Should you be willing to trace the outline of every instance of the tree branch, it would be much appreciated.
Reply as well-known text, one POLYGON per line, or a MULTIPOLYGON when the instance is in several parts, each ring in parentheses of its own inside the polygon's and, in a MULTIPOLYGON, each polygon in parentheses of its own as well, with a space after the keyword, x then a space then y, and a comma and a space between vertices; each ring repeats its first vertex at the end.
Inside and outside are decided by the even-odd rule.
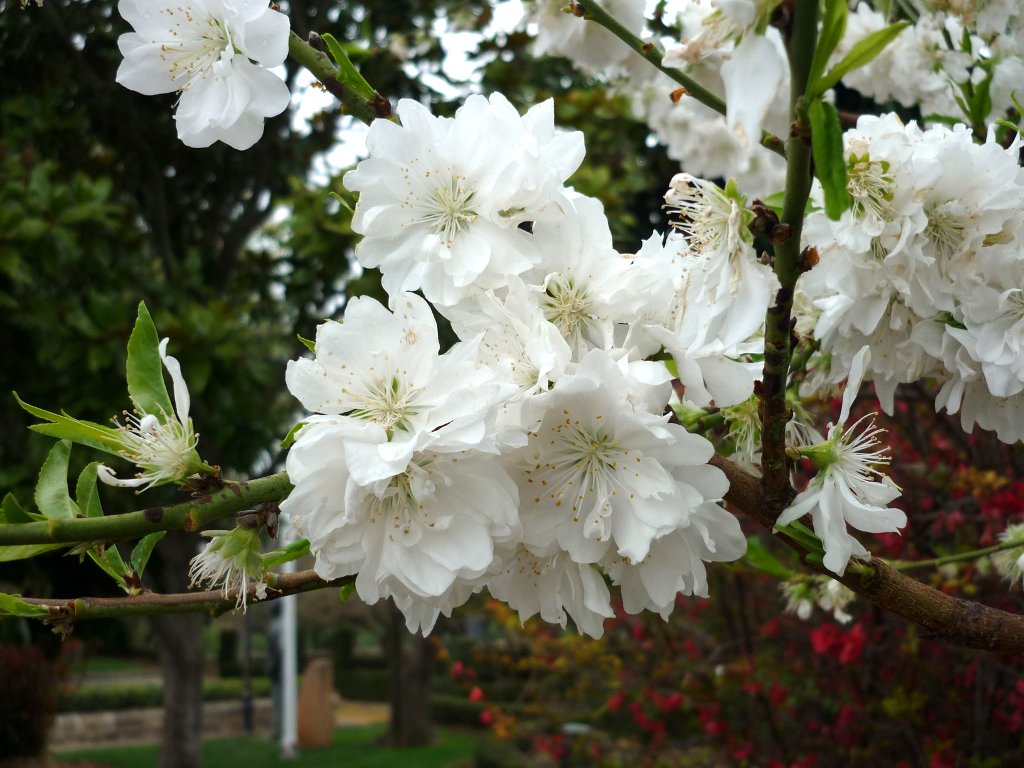
MULTIPOLYGON (((72 623, 84 620, 144 615, 156 615, 180 613, 207 612, 216 616, 236 608, 238 591, 213 590, 209 591, 168 594, 148 593, 125 597, 41 598, 20 597, 23 602, 48 608, 51 614, 47 621, 54 623, 72 623)), ((339 587, 354 582, 355 575, 325 581, 312 570, 285 574, 268 574, 273 578, 268 584, 266 598, 257 598, 254 586, 249 588, 247 598, 248 603, 264 603, 290 595, 331 587, 339 587)))
POLYGON ((787 48, 791 77, 790 114, 792 126, 786 147, 787 171, 783 210, 780 221, 785 227, 785 236, 775 240, 774 270, 780 285, 774 304, 766 314, 764 375, 760 386, 762 429, 762 459, 764 491, 776 516, 785 508, 791 497, 785 439, 786 425, 791 416, 785 400, 791 353, 791 319, 794 288, 801 271, 800 243, 804 214, 812 183, 809 123, 802 102, 806 88, 817 36, 818 0, 797 0, 794 7, 793 25, 787 36, 787 48))
MULTIPOLYGON (((664 53, 658 44, 652 41, 646 41, 635 35, 610 14, 595 0, 575 0, 575 4, 582 13, 582 18, 602 26, 635 52, 659 70, 684 88, 687 94, 710 109, 724 116, 726 115, 726 103, 718 96, 681 70, 663 65, 664 53)), ((762 146, 785 158, 785 151, 779 138, 768 132, 763 132, 760 142, 762 146)))
MULTIPOLYGON (((1024 656, 1024 617, 946 594, 897 571, 883 561, 874 558, 862 562, 864 572, 857 574, 851 569, 843 576, 837 576, 823 567, 805 559, 806 551, 796 542, 786 537, 779 537, 789 546, 798 552, 804 565, 809 569, 837 580, 862 597, 876 605, 899 615, 926 631, 927 636, 965 646, 1013 656, 1024 656)), ((772 530, 777 514, 765 498, 759 481, 725 458, 715 455, 710 462, 724 471, 731 484, 725 499, 772 530)))
POLYGON ((386 117, 385 104, 390 110, 390 104, 378 93, 374 92, 374 101, 370 102, 338 79, 339 70, 331 61, 328 54, 315 48, 292 32, 289 37, 289 56, 312 73, 328 91, 340 101, 347 113, 368 125, 377 117, 386 117))
POLYGON ((114 541, 138 538, 154 532, 176 529, 194 531, 217 519, 249 508, 263 502, 280 501, 286 498, 292 487, 285 472, 257 479, 230 484, 208 497, 166 507, 156 507, 129 513, 100 517, 54 518, 30 523, 0 524, 0 546, 57 543, 74 543, 94 541, 114 541))

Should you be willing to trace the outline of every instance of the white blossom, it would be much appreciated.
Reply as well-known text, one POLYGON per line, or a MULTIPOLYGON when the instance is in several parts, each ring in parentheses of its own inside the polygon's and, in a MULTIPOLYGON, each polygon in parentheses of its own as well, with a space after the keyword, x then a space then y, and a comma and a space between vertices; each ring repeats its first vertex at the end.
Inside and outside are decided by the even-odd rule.
POLYGON ((344 448, 353 474, 359 484, 369 484, 402 473, 416 450, 459 451, 471 448, 496 451, 497 445, 492 423, 498 405, 513 389, 511 384, 497 380, 494 371, 481 363, 477 355, 477 340, 461 342, 440 356, 436 324, 427 302, 415 294, 402 294, 394 298, 396 309, 393 314, 372 298, 353 298, 347 305, 343 322, 328 322, 317 327, 316 360, 302 359, 288 363, 286 385, 309 412, 340 417, 375 427, 350 440, 344 448))
POLYGON ((596 638, 602 637, 604 619, 613 617, 609 591, 601 575, 593 566, 574 562, 564 551, 545 556, 536 555, 526 548, 520 546, 515 555, 498 574, 488 580, 488 589, 494 597, 505 602, 518 613, 522 622, 537 614, 545 621, 565 627, 570 616, 579 631, 596 638))
POLYGON ((226 599, 232 592, 236 592, 236 607, 246 611, 249 590, 254 587, 256 599, 264 599, 266 595, 265 567, 260 555, 260 529, 256 527, 249 528, 239 527, 229 531, 206 531, 202 533, 211 539, 200 554, 192 559, 189 571, 191 586, 204 585, 211 588, 221 587, 226 599))
POLYGON ((643 272, 631 268, 630 261, 614 249, 609 225, 600 202, 596 199, 574 194, 569 199, 564 216, 555 221, 538 223, 533 227, 541 260, 522 279, 536 291, 544 317, 560 331, 578 363, 590 349, 609 349, 613 346, 615 324, 629 322, 648 300, 652 285, 643 272))
POLYGON ((179 138, 190 147, 204 147, 220 140, 239 150, 251 147, 262 136, 265 118, 282 113, 291 99, 286 83, 268 70, 283 63, 288 51, 289 19, 269 6, 266 0, 119 0, 119 14, 136 30, 120 36, 118 43, 124 58, 117 72, 117 82, 144 95, 180 92, 175 118, 179 138))
POLYGON ((356 251, 363 267, 380 267, 385 288, 392 297, 420 288, 429 301, 443 307, 457 303, 474 291, 504 287, 509 275, 519 275, 538 261, 532 236, 519 225, 561 215, 562 184, 581 162, 584 153, 581 133, 556 133, 551 100, 533 107, 522 117, 502 95, 469 97, 453 118, 434 117, 419 103, 403 98, 395 108, 402 125, 385 120, 375 120, 366 141, 370 156, 344 177, 347 189, 360 193, 352 228, 364 236, 356 251))
POLYGON ((877 437, 884 432, 871 421, 860 431, 864 418, 847 427, 845 423, 862 379, 869 351, 865 346, 854 360, 838 423, 829 426, 827 442, 794 450, 796 454, 810 457, 818 467, 818 473, 778 518, 775 526, 782 527, 809 513, 812 518, 814 532, 822 542, 824 549, 824 567, 842 576, 851 557, 869 555, 862 544, 848 532, 847 525, 865 532, 896 532, 906 524, 906 514, 901 510, 885 506, 900 495, 900 489, 877 467, 889 464, 888 447, 881 444, 877 437))
MULTIPOLYGON (((648 554, 642 561, 634 562, 617 555, 606 560, 605 567, 613 582, 620 586, 624 608, 627 613, 635 614, 647 609, 656 612, 667 620, 675 605, 677 594, 709 597, 705 562, 731 562, 745 555, 747 543, 737 519, 714 501, 707 501, 694 508, 686 523, 671 533, 653 541, 648 554)), ((708 472, 702 492, 708 496, 722 495, 728 489, 727 481, 708 472)))
POLYGON ((428 631, 433 622, 420 604, 425 599, 437 611, 454 595, 472 593, 457 588, 486 574, 495 557, 495 545, 518 538, 517 488, 494 457, 474 452, 436 454, 428 451, 416 453, 401 472, 370 485, 357 484, 352 473, 360 458, 349 455, 348 443, 367 440, 366 432, 381 432, 372 425, 323 416, 301 428, 285 465, 295 489, 280 507, 298 533, 309 539, 317 573, 326 579, 357 574, 355 585, 360 598, 371 604, 392 595, 414 625, 428 631))
POLYGON ((118 455, 136 465, 139 470, 133 478, 118 478, 111 469, 102 464, 97 467, 97 475, 100 481, 112 486, 140 488, 146 490, 155 486, 184 480, 202 469, 203 465, 196 451, 198 439, 189 416, 190 396, 177 359, 166 354, 169 339, 165 338, 159 344, 159 356, 173 382, 175 413, 125 413, 125 424, 115 421, 116 438, 119 443, 118 455))
MULTIPOLYGON (((688 524, 691 513, 708 498, 701 492, 709 476, 721 477, 720 471, 706 465, 714 450, 707 440, 667 422, 667 418, 634 408, 629 401, 629 385, 625 375, 607 353, 594 349, 584 358, 575 374, 562 377, 549 392, 535 397, 532 402, 540 416, 539 424, 530 430, 528 443, 511 458, 520 492, 524 544, 535 554, 548 556, 562 549, 577 563, 596 563, 611 549, 636 563, 646 559, 652 541, 688 524)), ((724 489, 719 487, 711 499, 719 498, 724 489)))
POLYGON ((1017 583, 1024 583, 1024 524, 1017 524, 1009 525, 999 536, 1000 543, 1009 545, 1016 544, 991 555, 992 563, 998 573, 1012 584, 1017 583))

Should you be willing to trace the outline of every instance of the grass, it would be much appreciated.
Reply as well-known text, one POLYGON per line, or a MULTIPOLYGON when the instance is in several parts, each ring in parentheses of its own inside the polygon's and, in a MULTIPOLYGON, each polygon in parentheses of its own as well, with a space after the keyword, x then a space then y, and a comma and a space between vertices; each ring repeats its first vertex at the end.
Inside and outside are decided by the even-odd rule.
MULTIPOLYGON (((205 741, 202 750, 203 765, 218 766, 244 765, 248 768, 395 768, 443 768, 466 763, 473 754, 479 736, 471 733, 439 729, 434 746, 392 749, 379 746, 376 741, 384 731, 383 726, 362 726, 336 729, 331 747, 304 751, 295 759, 281 759, 277 745, 260 736, 205 741)), ((61 753, 56 756, 58 762, 81 760, 116 768, 156 768, 158 761, 158 746, 146 745, 61 753)))
POLYGON ((133 673, 137 672, 144 673, 159 672, 160 668, 155 660, 143 659, 131 659, 111 657, 88 656, 81 663, 75 666, 75 671, 85 674, 133 673))

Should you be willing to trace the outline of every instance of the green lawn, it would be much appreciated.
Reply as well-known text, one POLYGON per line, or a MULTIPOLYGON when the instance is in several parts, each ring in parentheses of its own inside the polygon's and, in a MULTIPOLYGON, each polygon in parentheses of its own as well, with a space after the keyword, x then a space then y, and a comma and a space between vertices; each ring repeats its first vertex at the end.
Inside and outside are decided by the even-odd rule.
POLYGON ((129 673, 137 672, 144 673, 160 672, 160 668, 156 660, 140 659, 131 659, 112 657, 89 656, 76 666, 76 671, 86 674, 129 673))
MULTIPOLYGON (((277 746, 263 738, 251 737, 206 741, 203 745, 203 764, 210 766, 244 766, 248 768, 427 768, 444 768, 466 762, 472 755, 479 736, 465 732, 440 730, 435 745, 428 747, 393 749, 379 747, 376 741, 383 731, 383 726, 347 727, 335 731, 332 747, 304 751, 297 759, 287 760, 280 758, 277 746)), ((134 746, 56 754, 57 761, 86 760, 108 765, 112 768, 156 768, 159 749, 155 746, 134 746)))

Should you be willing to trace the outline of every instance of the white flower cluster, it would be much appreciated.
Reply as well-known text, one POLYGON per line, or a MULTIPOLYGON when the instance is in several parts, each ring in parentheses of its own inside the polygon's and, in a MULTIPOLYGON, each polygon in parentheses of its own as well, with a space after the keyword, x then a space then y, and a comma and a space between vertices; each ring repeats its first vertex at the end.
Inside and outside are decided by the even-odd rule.
POLYGON ((401 126, 378 120, 370 127, 369 156, 344 181, 360 194, 353 226, 365 236, 356 254, 364 266, 380 266, 392 310, 368 298, 351 299, 342 322, 327 322, 318 329, 314 357, 289 364, 287 387, 312 414, 298 433, 286 465, 295 490, 281 508, 311 544, 318 573, 327 578, 356 574, 356 591, 367 603, 391 596, 413 630, 429 631, 436 620, 485 587, 520 613, 565 625, 568 615, 580 630, 598 637, 613 609, 605 577, 620 587, 625 611, 671 613, 678 594, 707 596, 706 562, 737 559, 746 549, 739 523, 718 504, 729 486, 723 473, 707 464, 714 447, 667 417, 672 377, 665 363, 647 359, 664 348, 670 352, 692 402, 729 405, 749 397, 754 377, 741 355, 755 348, 766 301, 764 267, 755 261, 738 192, 677 180, 675 197, 689 224, 682 234, 651 238, 634 257, 616 252, 601 204, 563 187, 584 154, 579 133, 555 133, 550 102, 520 115, 500 96, 473 97, 451 118, 436 118, 412 101, 398 104, 401 126), (429 303, 449 320, 460 340, 443 354, 429 303), (716 207, 708 216, 685 200, 698 197, 716 207))
MULTIPOLYGON (((542 0, 528 19, 528 29, 536 33, 533 54, 567 56, 579 70, 606 78, 615 90, 628 99, 636 116, 646 122, 668 153, 689 172, 707 178, 733 178, 750 193, 763 196, 782 188, 785 167, 782 159, 757 144, 762 125, 783 136, 788 126, 788 69, 777 31, 768 29, 765 37, 747 29, 763 23, 771 3, 742 0, 730 3, 684 2, 668 3, 663 9, 662 21, 677 26, 684 43, 668 38, 659 41, 667 50, 666 65, 684 68, 689 75, 715 93, 725 92, 730 106, 729 120, 686 94, 671 97, 680 87, 596 23, 583 21, 566 12, 563 0, 542 0), (758 86, 750 89, 750 77, 758 86)), ((631 33, 654 40, 645 28, 644 3, 615 0, 602 4, 631 33)))
MULTIPOLYGON (((664 65, 678 68, 714 93, 725 93, 727 116, 721 116, 679 89, 679 84, 631 53, 626 45, 609 37, 598 25, 555 10, 563 3, 544 0, 530 18, 537 35, 535 53, 564 55, 585 72, 600 75, 631 102, 634 111, 686 171, 707 178, 735 178, 747 192, 763 197, 782 188, 785 161, 757 144, 762 128, 784 138, 788 132, 789 77, 783 46, 769 19, 779 4, 776 0, 680 0, 658 5, 661 24, 677 30, 677 37, 660 36, 640 13, 641 3, 610 2, 606 9, 632 33, 665 49, 664 65)), ((891 101, 920 110, 926 121, 932 116, 965 120, 965 107, 974 111, 973 119, 987 122, 1005 115, 1013 106, 1013 94, 1024 78, 1024 13, 1019 3, 1006 0, 967 2, 960 0, 911 0, 902 7, 916 21, 898 35, 876 58, 842 76, 842 84, 880 103, 891 101), (971 106, 965 92, 979 95, 971 106)), ((892 3, 852 3, 844 35, 832 56, 832 65, 848 54, 857 43, 892 23, 892 3)))
MULTIPOLYGON (((1020 4, 1012 0, 987 0, 983 2, 964 2, 960 0, 917 0, 915 24, 905 29, 876 59, 844 76, 843 83, 882 104, 893 100, 907 107, 919 107, 923 116, 937 115, 965 119, 964 111, 958 103, 964 85, 978 87, 988 78, 989 111, 981 119, 996 119, 1013 106, 1011 95, 1024 77, 1024 19, 1020 4)), ((862 1, 849 16, 844 38, 834 54, 835 60, 844 55, 859 41, 889 24, 886 15, 862 1)))
POLYGON ((819 211, 809 216, 805 230, 806 241, 818 248, 822 263, 803 277, 800 285, 816 316, 815 332, 824 353, 818 375, 808 383, 807 390, 833 385, 848 377, 855 354, 866 344, 872 349, 866 377, 873 380, 884 409, 892 413, 895 385, 929 377, 942 383, 935 405, 952 413, 959 411, 965 431, 977 424, 1010 443, 1024 438, 1024 262, 1021 239, 1024 232, 1024 171, 1018 165, 1019 139, 1004 149, 991 134, 985 144, 976 144, 966 126, 921 128, 890 116, 862 118, 845 136, 848 184, 854 205, 835 223, 819 211))
POLYGON ((847 624, 852 620, 853 616, 845 611, 846 607, 855 600, 856 596, 851 590, 841 583, 829 577, 798 575, 780 583, 780 589, 786 602, 785 611, 796 614, 803 621, 809 620, 816 604, 821 610, 833 613, 833 619, 842 624, 847 624))
POLYGON ((680 39, 662 41, 666 50, 663 62, 666 66, 678 68, 714 93, 724 93, 728 113, 723 117, 687 94, 670 98, 679 85, 652 66, 632 69, 632 79, 620 87, 631 99, 634 112, 647 122, 673 159, 678 160, 688 172, 708 178, 735 178, 743 188, 757 195, 764 196, 783 187, 785 161, 759 145, 762 128, 784 137, 788 124, 789 71, 783 45, 777 29, 763 27, 775 3, 756 0, 689 2, 682 4, 674 21, 680 31, 680 39))

